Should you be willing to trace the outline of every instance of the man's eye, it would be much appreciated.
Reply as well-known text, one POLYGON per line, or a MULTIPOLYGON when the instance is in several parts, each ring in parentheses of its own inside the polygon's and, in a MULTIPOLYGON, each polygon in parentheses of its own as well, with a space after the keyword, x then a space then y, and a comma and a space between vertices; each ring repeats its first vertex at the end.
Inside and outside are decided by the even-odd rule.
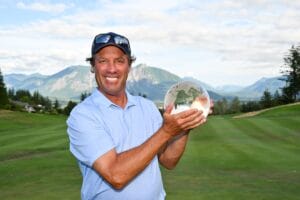
POLYGON ((98 59, 98 61, 97 59, 98 63, 106 63, 106 60, 104 59, 98 59))
POLYGON ((119 59, 117 59, 117 63, 124 63, 125 61, 125 59, 121 58, 119 59))

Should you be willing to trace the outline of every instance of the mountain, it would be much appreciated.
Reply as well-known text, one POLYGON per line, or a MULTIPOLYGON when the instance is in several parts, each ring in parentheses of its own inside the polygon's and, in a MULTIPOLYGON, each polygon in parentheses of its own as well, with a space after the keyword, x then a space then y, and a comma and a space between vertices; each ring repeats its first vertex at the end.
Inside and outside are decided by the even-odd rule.
POLYGON ((183 77, 182 80, 185 81, 190 81, 200 85, 204 87, 205 89, 206 87, 206 90, 212 91, 216 91, 214 90, 216 89, 211 86, 201 81, 199 81, 199 80, 192 77, 183 77))
MULTIPOLYGON (((90 71, 90 67, 86 66, 71 66, 59 72, 49 76, 44 76, 36 74, 29 75, 19 74, 12 74, 4 75, 4 80, 8 88, 14 88, 15 90, 22 89, 26 89, 32 91, 38 91, 43 95, 52 98, 57 98, 62 100, 66 100, 70 99, 74 100, 78 100, 82 92, 91 92, 96 86, 94 75, 90 71)), ((180 81, 180 77, 164 70, 154 67, 146 66, 144 63, 132 68, 129 74, 127 84, 127 88, 130 93, 137 95, 146 95, 150 100, 159 101, 163 99, 166 92, 170 86, 180 81)))
MULTIPOLYGON (((26 80, 30 81, 30 79, 34 79, 32 80, 39 79, 43 79, 47 77, 47 76, 36 73, 28 75, 22 74, 16 74, 15 73, 11 74, 5 75, 4 79, 7 87, 9 88, 13 87, 15 88, 19 88, 23 86, 26 80)), ((27 87, 28 86, 24 87, 27 88, 27 87)))
POLYGON ((286 82, 283 80, 281 80, 285 78, 282 76, 277 76, 279 77, 267 78, 262 78, 257 81, 253 84, 246 87, 236 92, 230 94, 237 96, 242 99, 248 99, 246 100, 253 99, 258 99, 262 96, 264 91, 268 90, 271 94, 274 94, 277 89, 280 93, 281 88, 285 86, 286 82))
MULTIPOLYGON (((243 88, 238 86, 227 86, 223 88, 215 88, 192 77, 187 77, 181 78, 174 74, 162 69, 144 64, 139 64, 138 66, 132 67, 127 79, 127 90, 134 95, 143 95, 152 100, 158 102, 162 102, 167 91, 172 85, 181 81, 191 81, 201 85, 207 89, 212 99, 217 100, 224 98, 231 100, 235 96, 237 96, 242 100, 259 99, 267 88, 272 94, 278 89, 284 86, 285 82, 278 79, 281 77, 267 78, 263 78, 251 85, 243 88)), ((56 98, 64 101, 73 100, 80 100, 80 95, 84 92, 91 92, 96 86, 94 74, 90 72, 90 66, 70 66, 59 72, 52 75, 47 76, 39 74, 23 75, 25 74, 10 74, 4 75, 4 79, 5 83, 8 88, 21 89, 26 89, 32 91, 39 91, 44 96, 54 99, 56 98)))
POLYGON ((180 81, 180 77, 165 70, 159 68, 148 66, 145 64, 140 64, 135 67, 132 68, 129 74, 128 79, 129 82, 137 82, 144 79, 148 81, 153 84, 158 84, 164 82, 175 82, 180 81))
POLYGON ((45 80, 44 84, 39 87, 38 89, 42 94, 46 94, 51 97, 56 97, 62 99, 79 99, 81 93, 92 90, 95 86, 94 77, 92 73, 90 73, 90 68, 86 66, 71 66, 57 73, 50 76, 45 80))
MULTIPOLYGON (((127 88, 130 93, 137 95, 146 95, 150 99, 157 102, 162 102, 166 93, 171 86, 179 82, 184 81, 192 81, 196 83, 201 85, 206 88, 212 89, 212 87, 207 84, 195 79, 188 77, 182 79, 178 76, 167 71, 159 68, 148 66, 144 64, 140 64, 135 67, 133 67, 128 77, 127 88)), ((208 90, 208 92, 211 98, 218 100, 224 97, 212 91, 208 90)))
POLYGON ((216 91, 216 89, 208 84, 207 84, 192 77, 184 77, 183 76, 182 81, 190 81, 202 86, 203 87, 206 89, 209 94, 210 98, 216 101, 217 100, 221 100, 219 99, 225 98, 229 100, 233 99, 234 97, 224 93, 224 95, 221 90, 220 92, 216 91))
MULTIPOLYGON (((96 86, 94 74, 90 73, 90 68, 86 66, 71 66, 55 74, 49 76, 45 76, 36 74, 29 75, 15 74, 4 75, 4 80, 8 87, 8 88, 25 89, 32 91, 39 91, 42 95, 47 96, 53 99, 68 100, 70 99, 79 101, 81 93, 86 92, 91 92, 96 86)), ((128 76, 127 85, 127 89, 131 94, 138 95, 143 95, 152 100, 158 102, 162 102, 167 91, 172 85, 184 80, 197 81, 196 79, 188 78, 182 79, 178 76, 165 70, 155 67, 148 66, 145 64, 140 64, 132 68, 128 76)), ((208 91, 210 95, 213 99, 220 99, 224 97, 212 91, 208 91)), ((199 81, 197 83, 208 87, 208 85, 199 81)))
POLYGON ((26 89, 32 92, 35 91, 39 91, 42 95, 47 96, 51 98, 57 98, 63 100, 75 99, 79 99, 81 93, 86 91, 90 91, 95 85, 93 76, 90 72, 90 68, 86 66, 71 66, 55 74, 48 76, 37 74, 28 75, 18 74, 14 74, 4 75, 4 80, 8 88, 21 89, 26 89))
POLYGON ((241 90, 245 87, 241 86, 235 85, 222 85, 224 86, 219 86, 215 88, 216 92, 223 93, 224 95, 224 93, 228 94, 240 91, 241 90))
POLYGON ((180 81, 180 77, 165 70, 159 68, 153 67, 148 66, 144 64, 140 64, 135 67, 132 68, 129 74, 127 84, 127 88, 129 92, 135 95, 145 95, 150 99, 154 101, 163 101, 164 97, 164 96, 169 88, 174 84, 180 81))

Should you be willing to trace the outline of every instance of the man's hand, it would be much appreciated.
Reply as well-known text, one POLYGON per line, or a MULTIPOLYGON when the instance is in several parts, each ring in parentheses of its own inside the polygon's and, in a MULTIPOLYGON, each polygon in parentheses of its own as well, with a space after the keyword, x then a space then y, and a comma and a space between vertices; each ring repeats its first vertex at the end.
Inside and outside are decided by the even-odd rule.
POLYGON ((173 105, 171 105, 167 107, 165 112, 163 116, 164 120, 162 127, 163 131, 171 136, 175 136, 178 135, 183 132, 187 132, 187 131, 196 127, 202 124, 206 121, 206 118, 202 115, 202 111, 200 111, 196 109, 192 109, 188 110, 175 114, 171 114, 172 108, 173 110, 173 105))

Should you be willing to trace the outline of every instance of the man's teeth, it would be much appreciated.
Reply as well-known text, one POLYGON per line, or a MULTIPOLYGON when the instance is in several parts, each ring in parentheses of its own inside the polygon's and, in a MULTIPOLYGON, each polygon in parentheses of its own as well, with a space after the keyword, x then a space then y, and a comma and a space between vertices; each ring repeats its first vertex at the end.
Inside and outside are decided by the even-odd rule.
POLYGON ((107 77, 105 78, 109 81, 117 81, 117 78, 113 77, 107 77))

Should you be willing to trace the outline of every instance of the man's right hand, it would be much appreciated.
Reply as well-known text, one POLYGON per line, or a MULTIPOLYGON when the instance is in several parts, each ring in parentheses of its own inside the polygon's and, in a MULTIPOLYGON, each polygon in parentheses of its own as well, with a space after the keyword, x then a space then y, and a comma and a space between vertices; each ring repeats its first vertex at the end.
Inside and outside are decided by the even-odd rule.
POLYGON ((163 131, 171 136, 175 136, 194 128, 202 124, 206 121, 206 118, 202 115, 202 111, 200 111, 196 109, 191 109, 175 114, 171 114, 172 108, 173 110, 173 105, 169 105, 166 109, 163 115, 163 119, 164 119, 163 123, 162 128, 163 131))

